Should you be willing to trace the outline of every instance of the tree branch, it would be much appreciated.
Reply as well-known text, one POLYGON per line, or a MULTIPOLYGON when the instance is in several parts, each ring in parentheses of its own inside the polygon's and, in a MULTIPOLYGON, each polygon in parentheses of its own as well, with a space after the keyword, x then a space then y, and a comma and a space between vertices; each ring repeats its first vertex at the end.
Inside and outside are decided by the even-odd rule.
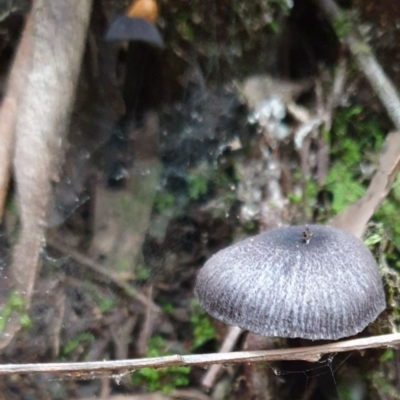
MULTIPOLYGON (((385 107, 392 121, 397 129, 400 129, 400 100, 396 89, 377 61, 369 45, 360 39, 356 30, 345 17, 346 16, 333 0, 313 0, 327 16, 330 19, 333 26, 341 29, 348 27, 347 32, 340 38, 348 47, 360 68, 385 107)), ((340 36, 340 32, 335 32, 340 36)))
MULTIPOLYGON (((40 253, 44 243, 45 224, 48 205, 51 197, 52 182, 57 180, 59 170, 63 157, 63 140, 68 126, 85 45, 86 33, 89 24, 92 0, 83 0, 71 2, 60 0, 34 0, 28 24, 21 42, 22 50, 19 50, 16 61, 23 60, 27 65, 20 65, 23 80, 18 84, 14 83, 19 77, 18 71, 14 72, 10 84, 15 86, 16 95, 9 110, 9 120, 0 125, 0 134, 3 136, 15 130, 15 141, 9 138, 7 151, 11 151, 10 143, 14 145, 13 162, 17 192, 19 216, 21 226, 18 242, 14 247, 10 271, 17 294, 24 302, 25 309, 29 309, 36 278, 40 265, 40 253)), ((20 317, 14 311, 8 319, 0 340, 0 350, 9 344, 20 327, 20 317)), ((6 186, 5 173, 1 172, 4 191, 6 186)))
POLYGON ((34 364, 10 364, 0 365, 0 375, 19 374, 36 374, 40 373, 63 374, 81 379, 90 377, 94 378, 101 374, 109 374, 128 373, 137 369, 146 367, 155 368, 160 368, 172 366, 203 366, 215 364, 228 364, 255 363, 275 361, 283 361, 302 360, 310 362, 317 362, 324 354, 345 352, 357 350, 359 351, 371 348, 393 347, 400 344, 400 333, 391 334, 350 340, 314 346, 295 348, 260 351, 248 351, 224 353, 217 353, 198 355, 176 355, 150 358, 110 361, 34 364))
POLYGON ((355 202, 346 207, 341 213, 335 216, 329 221, 329 225, 345 230, 358 238, 362 238, 368 223, 387 196, 400 169, 400 131, 394 132, 388 134, 382 146, 378 167, 364 195, 355 202))

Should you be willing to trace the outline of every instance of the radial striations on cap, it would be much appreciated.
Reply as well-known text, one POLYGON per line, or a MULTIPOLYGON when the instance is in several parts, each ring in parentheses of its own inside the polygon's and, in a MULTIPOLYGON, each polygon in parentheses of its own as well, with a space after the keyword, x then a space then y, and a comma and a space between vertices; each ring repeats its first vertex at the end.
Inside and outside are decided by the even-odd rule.
POLYGON ((383 286, 376 262, 367 247, 358 239, 350 234, 335 228, 317 225, 285 227, 266 232, 235 244, 219 252, 210 259, 201 270, 198 276, 195 291, 201 306, 212 316, 230 325, 235 325, 263 336, 296 337, 314 340, 321 339, 335 340, 344 337, 351 336, 361 331, 379 315, 386 307, 383 286))

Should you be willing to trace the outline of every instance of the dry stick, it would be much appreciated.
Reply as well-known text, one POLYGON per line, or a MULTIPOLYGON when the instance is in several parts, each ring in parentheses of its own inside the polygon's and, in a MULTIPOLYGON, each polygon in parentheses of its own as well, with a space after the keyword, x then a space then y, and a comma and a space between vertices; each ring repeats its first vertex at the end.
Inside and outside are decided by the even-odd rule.
POLYGON ((389 192, 392 184, 400 168, 400 131, 390 133, 386 138, 382 148, 379 161, 379 165, 365 193, 360 199, 346 207, 340 214, 331 219, 330 225, 343 229, 356 236, 361 238, 369 221, 372 217, 389 192))
POLYGON ((153 286, 150 286, 147 291, 148 293, 148 304, 145 310, 144 320, 143 324, 136 341, 136 351, 139 356, 143 356, 147 353, 148 347, 148 340, 152 333, 154 323, 153 318, 151 305, 152 301, 153 290, 153 286))
MULTIPOLYGON (((357 63, 364 74, 384 105, 396 128, 400 130, 400 99, 396 89, 379 64, 374 56, 370 47, 363 41, 359 38, 354 28, 352 26, 350 31, 342 37, 344 42, 349 48, 357 63)), ((334 26, 342 26, 349 23, 341 9, 336 4, 333 0, 313 0, 321 8, 331 21, 334 26)))
POLYGON ((318 382, 316 378, 312 379, 310 384, 308 384, 305 392, 301 400, 309 400, 314 394, 317 388, 318 384, 318 382))
POLYGON ((47 244, 74 260, 81 266, 85 267, 91 270, 94 274, 95 280, 103 282, 110 283, 122 291, 125 296, 132 298, 134 298, 146 308, 149 304, 154 312, 160 312, 160 308, 150 299, 150 300, 142 293, 138 291, 131 285, 118 278, 106 268, 96 262, 91 258, 81 253, 69 246, 63 244, 51 238, 46 239, 47 244))
POLYGON ((19 364, 8 364, 0 365, 0 375, 21 374, 37 374, 41 373, 64 374, 77 379, 81 378, 96 377, 101 374, 126 374, 140 368, 160 368, 172 366, 203 366, 215 364, 227 364, 258 363, 274 361, 286 361, 301 360, 309 362, 317 362, 325 354, 353 351, 360 351, 371 348, 385 348, 400 345, 400 333, 362 338, 314 346, 261 351, 250 351, 196 355, 176 355, 160 357, 113 361, 79 362, 65 363, 19 364))
POLYGON ((0 139, 1 143, 0 150, 0 221, 2 220, 9 183, 12 157, 13 153, 16 121, 17 117, 18 101, 21 91, 24 86, 26 78, 30 65, 29 61, 31 57, 32 47, 31 33, 32 23, 32 19, 29 18, 23 31, 21 40, 18 47, 15 59, 13 63, 7 84, 7 90, 1 105, 0 114, 0 139))
MULTIPOLYGON (((232 350, 242 332, 243 332, 241 328, 234 326, 229 328, 228 334, 224 340, 223 344, 219 350, 220 353, 228 352, 232 350)), ((209 368, 207 372, 204 376, 202 380, 202 385, 205 389, 209 390, 213 386, 216 379, 222 367, 222 364, 214 364, 209 368)))
POLYGON ((75 2, 65 2, 61 0, 38 0, 33 3, 31 14, 32 22, 32 52, 28 74, 25 86, 21 91, 16 126, 16 138, 14 164, 18 193, 18 198, 22 228, 20 240, 14 251, 12 269, 17 288, 28 304, 32 293, 40 251, 44 241, 45 218, 51 190, 51 180, 57 178, 62 151, 62 140, 68 124, 74 98, 76 85, 80 69, 89 17, 91 4, 90 0, 75 2))
MULTIPOLYGON (((31 47, 29 57, 24 61, 28 63, 24 85, 19 91, 17 115, 15 125, 15 143, 14 166, 17 186, 20 217, 22 228, 18 243, 14 248, 11 271, 16 290, 25 303, 26 309, 29 307, 39 265, 40 254, 44 241, 45 219, 51 191, 51 180, 57 179, 58 168, 62 157, 62 139, 67 128, 72 107, 84 48, 91 7, 91 0, 64 1, 60 0, 35 0, 29 19, 31 24, 29 43, 31 47)), ((19 329, 19 316, 13 313, 9 319, 0 341, 0 348, 5 347, 19 329)))
MULTIPOLYGON (((348 231, 356 236, 361 237, 368 222, 387 195, 399 169, 400 157, 400 132, 389 134, 382 148, 379 167, 373 178, 365 195, 356 202, 349 206, 339 215, 335 217, 330 221, 332 225, 348 231)), ((397 129, 400 129, 400 101, 399 96, 394 86, 376 60, 369 46, 360 39, 355 30, 351 29, 343 38, 361 69, 386 108, 389 115, 397 129)), ((350 23, 345 18, 342 11, 333 0, 314 0, 330 19, 335 27, 350 23)))
POLYGON ((145 393, 133 395, 134 394, 112 394, 106 397, 97 397, 99 396, 91 397, 69 398, 69 400, 97 400, 101 399, 106 400, 174 400, 172 399, 179 400, 211 400, 211 397, 194 389, 176 389, 166 394, 159 392, 145 393))
POLYGON ((325 130, 330 131, 332 124, 333 111, 340 103, 341 98, 343 94, 345 87, 347 75, 347 69, 348 65, 346 57, 342 57, 338 64, 337 70, 335 74, 331 93, 328 98, 326 107, 327 111, 327 116, 325 122, 325 130))

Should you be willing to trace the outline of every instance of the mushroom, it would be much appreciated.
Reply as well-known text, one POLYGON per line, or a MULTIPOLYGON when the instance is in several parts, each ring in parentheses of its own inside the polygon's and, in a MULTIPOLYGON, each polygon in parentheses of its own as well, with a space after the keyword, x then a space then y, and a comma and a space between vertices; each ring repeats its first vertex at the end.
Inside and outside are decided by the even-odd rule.
POLYGON ((107 41, 118 41, 122 40, 135 41, 140 41, 162 48, 164 44, 163 40, 158 30, 155 25, 158 14, 158 8, 155 0, 134 0, 123 15, 119 15, 112 23, 107 32, 106 37, 107 41))
POLYGON ((265 232, 254 237, 246 239, 220 251, 211 258, 200 271, 195 288, 195 293, 202 308, 212 316, 230 325, 235 325, 259 335, 309 339, 314 340, 322 339, 333 340, 354 335, 361 331, 379 315, 386 307, 383 286, 376 262, 370 251, 359 239, 348 233, 335 228, 318 225, 283 227, 265 232))

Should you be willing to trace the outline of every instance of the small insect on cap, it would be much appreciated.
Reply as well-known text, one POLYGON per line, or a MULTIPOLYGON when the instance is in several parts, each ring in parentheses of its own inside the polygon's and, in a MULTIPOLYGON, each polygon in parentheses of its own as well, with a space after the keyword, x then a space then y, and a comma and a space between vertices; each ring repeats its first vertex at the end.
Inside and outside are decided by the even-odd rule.
POLYGON ((316 225, 278 228, 237 243, 217 253, 207 262, 198 275, 195 292, 202 308, 212 316, 230 325, 235 325, 260 335, 309 339, 313 340, 322 339, 334 340, 354 335, 361 331, 379 315, 386 307, 382 281, 374 258, 366 246, 358 239, 350 234, 335 228, 316 225))

